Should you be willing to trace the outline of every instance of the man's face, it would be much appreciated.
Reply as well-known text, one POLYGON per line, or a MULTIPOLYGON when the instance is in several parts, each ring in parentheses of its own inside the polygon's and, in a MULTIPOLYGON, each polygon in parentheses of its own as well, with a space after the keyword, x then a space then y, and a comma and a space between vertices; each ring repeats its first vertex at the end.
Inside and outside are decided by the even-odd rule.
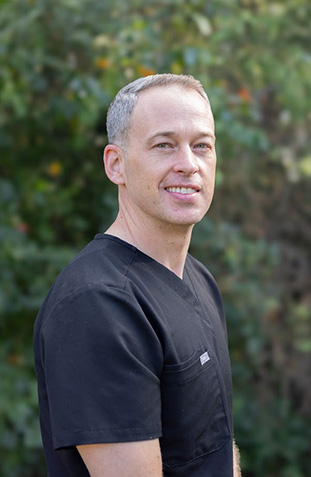
POLYGON ((120 205, 126 214, 130 214, 131 219, 148 225, 165 226, 191 226, 201 220, 211 204, 214 188, 216 158, 213 116, 209 105, 196 91, 179 87, 174 85, 163 87, 156 87, 140 92, 132 114, 128 137, 124 150, 124 183, 120 187, 120 205))

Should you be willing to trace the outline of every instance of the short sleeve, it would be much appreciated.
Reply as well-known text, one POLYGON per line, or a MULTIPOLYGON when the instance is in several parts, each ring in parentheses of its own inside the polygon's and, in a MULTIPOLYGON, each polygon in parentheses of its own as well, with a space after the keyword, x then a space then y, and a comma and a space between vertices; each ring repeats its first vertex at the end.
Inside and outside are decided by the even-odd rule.
POLYGON ((134 296, 121 289, 95 285, 87 285, 66 297, 56 305, 47 319, 41 333, 41 343, 44 360, 46 384, 52 427, 54 449, 84 444, 146 440, 161 437, 161 413, 160 376, 163 363, 162 348, 157 336, 148 319, 134 296))

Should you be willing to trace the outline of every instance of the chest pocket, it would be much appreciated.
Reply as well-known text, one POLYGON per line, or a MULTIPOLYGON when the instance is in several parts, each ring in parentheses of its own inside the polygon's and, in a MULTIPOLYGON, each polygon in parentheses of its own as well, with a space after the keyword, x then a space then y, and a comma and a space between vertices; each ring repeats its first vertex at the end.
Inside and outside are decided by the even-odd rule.
POLYGON ((213 359, 204 348, 199 348, 187 361, 174 365, 168 365, 164 367, 162 378, 162 434, 161 443, 163 463, 164 467, 172 467, 185 464, 192 460, 221 448, 230 436, 230 432, 222 392, 222 388, 215 363, 213 359))

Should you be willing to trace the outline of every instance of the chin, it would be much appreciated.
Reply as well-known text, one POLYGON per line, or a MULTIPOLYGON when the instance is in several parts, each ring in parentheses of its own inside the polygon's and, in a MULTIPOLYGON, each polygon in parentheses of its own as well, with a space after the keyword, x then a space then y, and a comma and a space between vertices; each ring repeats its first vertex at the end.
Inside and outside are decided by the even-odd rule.
POLYGON ((170 221, 168 222, 173 226, 178 226, 187 228, 192 227, 202 220, 205 214, 196 217, 182 218, 179 220, 175 218, 177 217, 174 218, 170 221))

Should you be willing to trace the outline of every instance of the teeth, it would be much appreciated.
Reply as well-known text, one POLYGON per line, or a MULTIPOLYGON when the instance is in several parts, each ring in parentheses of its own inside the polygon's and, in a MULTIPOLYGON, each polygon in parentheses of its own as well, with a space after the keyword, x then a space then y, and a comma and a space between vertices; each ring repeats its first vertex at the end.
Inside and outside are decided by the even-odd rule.
POLYGON ((184 194, 190 194, 196 192, 196 190, 192 188, 178 187, 170 187, 166 188, 167 191, 172 192, 184 194))

